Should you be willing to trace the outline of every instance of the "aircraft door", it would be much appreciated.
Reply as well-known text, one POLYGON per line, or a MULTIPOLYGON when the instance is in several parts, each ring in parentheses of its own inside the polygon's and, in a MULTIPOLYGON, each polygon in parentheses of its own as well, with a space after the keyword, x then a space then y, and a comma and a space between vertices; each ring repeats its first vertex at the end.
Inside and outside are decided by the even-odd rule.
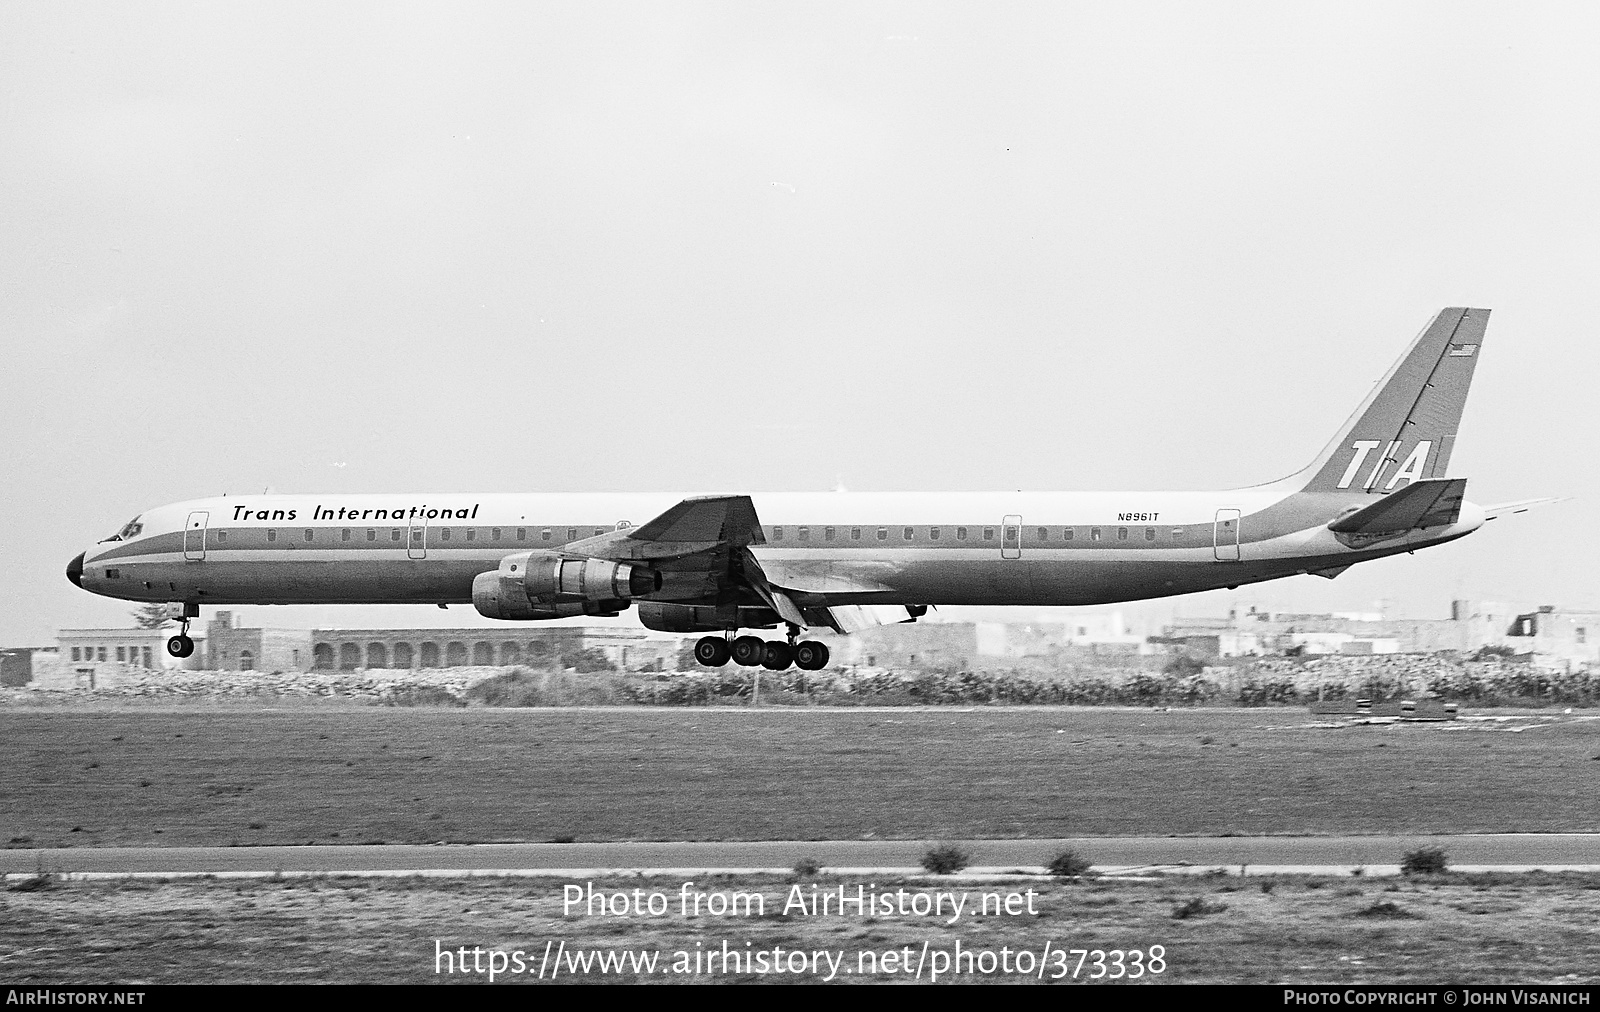
POLYGON ((1021 555, 1022 518, 1018 515, 1006 515, 1003 520, 1002 531, 1001 551, 1003 559, 1019 559, 1021 555))
POLYGON ((1214 525, 1214 549, 1216 561, 1240 561, 1240 525, 1241 511, 1237 509, 1219 509, 1216 514, 1214 525))
POLYGON ((205 538, 209 514, 204 510, 189 513, 185 526, 183 538, 184 558, 191 561, 202 561, 205 557, 205 538))
POLYGON ((407 550, 408 558, 415 559, 426 559, 426 535, 427 522, 425 518, 418 517, 412 519, 408 527, 407 536, 407 550))

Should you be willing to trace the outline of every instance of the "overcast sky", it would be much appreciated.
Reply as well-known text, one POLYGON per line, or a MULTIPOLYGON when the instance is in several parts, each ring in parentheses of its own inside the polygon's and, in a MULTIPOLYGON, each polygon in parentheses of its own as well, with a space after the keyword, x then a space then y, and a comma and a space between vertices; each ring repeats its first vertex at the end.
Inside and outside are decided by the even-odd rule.
MULTIPOLYGON (((1591 4, 1341 3, 739 4, 0 4, 0 474, 5 566, 0 646, 50 643, 57 628, 126 623, 129 606, 77 591, 63 577, 70 557, 148 506, 225 492, 668 490, 672 491, 1209 488, 1269 481, 1306 464, 1430 316, 1448 304, 1494 310, 1452 467, 1477 503, 1566 494, 1575 500, 1494 524, 1462 542, 1348 571, 1126 609, 1130 615, 1221 614, 1231 601, 1292 610, 1369 610, 1382 598, 1398 616, 1444 616, 1453 595, 1600 607, 1594 295, 1600 267, 1600 11, 1591 4)), ((247 621, 290 626, 481 623, 471 608, 305 608, 239 608, 247 621)))

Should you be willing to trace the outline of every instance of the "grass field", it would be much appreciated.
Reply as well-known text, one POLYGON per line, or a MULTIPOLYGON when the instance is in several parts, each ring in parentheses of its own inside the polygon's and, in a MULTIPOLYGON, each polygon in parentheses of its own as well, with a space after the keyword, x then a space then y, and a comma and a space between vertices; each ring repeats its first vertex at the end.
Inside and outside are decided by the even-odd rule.
MULTIPOLYGON (((1056 949, 1163 949, 1165 968, 1141 982, 1319 983, 1592 983, 1600 980, 1593 954, 1600 949, 1600 876, 1529 875, 1495 879, 1447 876, 1425 882, 1314 878, 1169 880, 1133 883, 963 885, 952 880, 872 883, 880 890, 1035 890, 1034 915, 964 916, 954 923, 928 916, 782 915, 789 883, 771 878, 721 879, 695 883, 702 890, 759 892, 768 902, 764 917, 684 917, 671 905, 663 917, 562 916, 563 883, 538 880, 208 880, 65 883, 34 891, 0 891, 0 976, 17 985, 81 981, 150 982, 487 982, 487 975, 434 973, 439 948, 524 950, 524 974, 504 973, 499 982, 526 982, 547 948, 660 951, 663 968, 673 965, 673 953, 718 950, 825 950, 841 958, 820 973, 750 975, 744 966, 700 974, 574 973, 568 962, 561 979, 686 981, 822 979, 836 965, 835 980, 928 980, 911 974, 925 943, 935 952, 990 952, 994 973, 943 977, 945 981, 1017 982, 1037 978, 1016 972, 1018 950, 1029 950, 1031 966, 1083 982, 1096 971, 1092 959, 1037 957, 1047 944, 1056 949), (862 961, 860 954, 908 951, 907 971, 862 961), (1000 948, 1008 949, 1012 973, 1001 972, 1000 948)), ((676 898, 678 881, 629 879, 598 884, 602 890, 658 889, 676 898)))
POLYGON ((486 841, 1067 837, 1094 835, 1535 832, 1600 830, 1600 722, 1559 715, 1519 734, 1480 724, 1312 728, 1305 710, 948 709, 876 711, 764 710, 534 710, 349 707, 264 711, 195 707, 173 709, 0 710, 0 845, 12 847, 486 841))

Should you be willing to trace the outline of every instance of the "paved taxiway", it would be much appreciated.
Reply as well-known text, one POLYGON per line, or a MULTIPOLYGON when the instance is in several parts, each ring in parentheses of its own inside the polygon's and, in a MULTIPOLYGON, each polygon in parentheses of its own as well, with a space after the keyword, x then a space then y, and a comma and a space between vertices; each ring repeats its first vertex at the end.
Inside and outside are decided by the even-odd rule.
MULTIPOLYGON (((616 873, 699 874, 723 872, 786 871, 804 857, 836 872, 893 873, 920 872, 920 858, 936 841, 872 841, 529 843, 462 845, 281 846, 177 848, 76 848, 37 850, 0 850, 0 873, 14 875, 43 871, 90 877, 133 875, 143 876, 313 874, 403 875, 408 874, 560 875, 616 873)), ((1101 870, 1205 870, 1216 868, 1253 873, 1307 872, 1344 873, 1359 867, 1372 874, 1394 873, 1404 852, 1421 846, 1443 848, 1454 870, 1600 870, 1600 834, 1489 834, 1438 836, 1257 837, 1154 837, 954 841, 971 854, 971 872, 1037 870, 1062 849, 1077 850, 1101 870)))

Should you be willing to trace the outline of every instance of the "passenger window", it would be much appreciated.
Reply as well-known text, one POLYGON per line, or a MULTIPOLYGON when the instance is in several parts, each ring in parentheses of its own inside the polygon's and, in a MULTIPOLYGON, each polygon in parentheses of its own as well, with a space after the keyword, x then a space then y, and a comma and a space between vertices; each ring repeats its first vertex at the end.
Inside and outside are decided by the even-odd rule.
POLYGON ((440 529, 440 540, 447 541, 451 539, 452 529, 448 527, 440 529))
POLYGON ((376 529, 368 529, 366 533, 366 541, 372 542, 376 540, 376 529))
POLYGON ((220 543, 226 540, 227 531, 223 530, 219 530, 215 532, 216 536, 216 540, 220 543))
POLYGON ((1039 527, 1037 530, 1037 536, 1040 541, 1047 541, 1049 538, 1049 532, 1047 527, 1039 527))
POLYGON ((567 529, 567 541, 573 541, 577 539, 577 530, 574 526, 567 529))
POLYGON ((594 535, 599 536, 605 533, 605 528, 601 527, 595 527, 594 530, 594 535))
POLYGON ((1091 541, 1097 541, 1101 540, 1102 530, 1098 527, 1093 527, 1090 532, 1090 537, 1091 541))
POLYGON ((835 528, 830 526, 825 528, 825 540, 830 542, 835 540, 835 528))
POLYGON ((809 528, 804 526, 797 528, 797 533, 798 539, 804 541, 809 539, 809 528))
POLYGON ((502 529, 498 528, 493 528, 491 531, 491 540, 498 541, 502 539, 502 529))
POLYGON ((940 540, 940 528, 936 527, 929 528, 929 536, 930 540, 940 540))
POLYGON ((883 527, 880 527, 877 532, 877 539, 881 541, 887 540, 888 534, 887 528, 883 527))
POLYGON ((1074 528, 1070 527, 1063 528, 1063 534, 1062 539, 1065 541, 1069 541, 1074 540, 1074 528))
POLYGON ((351 529, 342 529, 341 534, 341 540, 346 542, 351 540, 352 534, 351 529))
POLYGON ((1154 541, 1156 538, 1156 532, 1154 528, 1145 528, 1145 541, 1154 541))
POLYGON ((907 541, 913 540, 913 535, 914 529, 908 526, 903 529, 903 539, 907 541))
POLYGON ((476 528, 467 528, 465 534, 466 540, 470 541, 475 540, 476 528))
POLYGON ((395 542, 400 541, 402 536, 400 528, 393 528, 391 531, 391 540, 395 542))
POLYGON ((274 543, 277 539, 277 533, 276 529, 267 529, 267 540, 274 543))
POLYGON ((314 538, 314 534, 313 529, 304 529, 304 540, 307 542, 312 542, 314 538))
POLYGON ((1118 527, 1118 541, 1124 541, 1128 540, 1129 530, 1125 527, 1118 527))
POLYGON ((861 540, 862 534, 862 529, 859 527, 853 527, 851 531, 851 540, 855 540, 857 541, 861 540))
MULTIPOLYGON (((546 541, 550 541, 552 538, 552 529, 543 529, 541 533, 541 540, 546 541)), ((523 529, 519 528, 519 532, 523 529)), ((520 532, 519 534, 519 540, 520 538, 520 532)))
POLYGON ((784 536, 784 532, 782 526, 775 526, 773 529, 773 541, 782 540, 784 536))
POLYGON ((1181 539, 1183 532, 1181 528, 1174 528, 1172 531, 1173 538, 1176 540, 1181 539))
POLYGON ((991 527, 984 527, 983 540, 989 541, 994 539, 994 529, 991 527))
POLYGON ((956 535, 957 540, 966 540, 968 537, 968 529, 965 527, 958 527, 956 535))

